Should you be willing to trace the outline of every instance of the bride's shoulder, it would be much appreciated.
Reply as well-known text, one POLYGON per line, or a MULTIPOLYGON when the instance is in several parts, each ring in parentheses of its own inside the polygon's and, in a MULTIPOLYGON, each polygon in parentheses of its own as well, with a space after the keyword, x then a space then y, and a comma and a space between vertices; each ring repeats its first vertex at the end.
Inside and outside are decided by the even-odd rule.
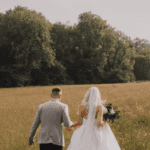
POLYGON ((98 105, 96 106, 100 108, 104 106, 100 104, 98 104, 98 105))

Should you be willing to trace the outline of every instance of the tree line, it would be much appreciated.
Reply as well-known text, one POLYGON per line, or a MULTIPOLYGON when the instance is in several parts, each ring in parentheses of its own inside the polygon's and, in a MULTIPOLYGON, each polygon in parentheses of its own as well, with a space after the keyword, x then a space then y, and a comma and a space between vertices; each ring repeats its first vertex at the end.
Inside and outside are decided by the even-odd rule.
POLYGON ((6 14, 0 13, 0 67, 0 87, 12 87, 36 85, 45 85, 68 84, 90 84, 113 83, 121 83, 132 82, 136 80, 150 80, 150 46, 149 41, 137 38, 133 41, 122 32, 121 31, 117 31, 109 25, 106 24, 106 20, 102 20, 100 16, 95 15, 90 12, 81 13, 78 19, 78 23, 73 26, 66 25, 59 22, 52 24, 40 13, 33 10, 32 11, 25 7, 18 6, 11 10, 6 11, 6 14))

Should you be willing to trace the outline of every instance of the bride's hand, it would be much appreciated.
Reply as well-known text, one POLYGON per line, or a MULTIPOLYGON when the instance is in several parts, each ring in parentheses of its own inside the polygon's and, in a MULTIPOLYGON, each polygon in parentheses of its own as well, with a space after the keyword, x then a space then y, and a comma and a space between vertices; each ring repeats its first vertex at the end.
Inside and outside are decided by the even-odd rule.
POLYGON ((106 121, 104 119, 101 124, 100 122, 100 126, 101 126, 105 125, 106 121))

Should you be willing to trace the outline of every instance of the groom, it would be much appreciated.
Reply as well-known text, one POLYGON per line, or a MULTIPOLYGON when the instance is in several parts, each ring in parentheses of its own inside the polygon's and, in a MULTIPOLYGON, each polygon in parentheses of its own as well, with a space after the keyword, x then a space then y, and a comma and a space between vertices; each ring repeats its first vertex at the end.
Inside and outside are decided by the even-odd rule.
MULTIPOLYGON (((33 123, 32 126, 29 138, 29 142, 28 146, 32 148, 32 144, 34 144, 33 139, 36 133, 36 131, 38 127, 40 124, 41 122, 41 128, 39 136, 39 140, 38 140, 37 144, 40 144, 40 150, 48 150, 46 149, 55 150, 62 150, 65 145, 64 137, 62 127, 62 123, 63 123, 65 127, 70 127, 73 123, 70 119, 68 109, 68 105, 65 104, 60 102, 62 94, 62 90, 58 88, 54 88, 53 90, 52 88, 52 92, 51 97, 53 98, 49 101, 40 105, 39 104, 38 110, 33 123)), ((74 129, 70 128, 65 128, 69 131, 71 131, 74 129)))

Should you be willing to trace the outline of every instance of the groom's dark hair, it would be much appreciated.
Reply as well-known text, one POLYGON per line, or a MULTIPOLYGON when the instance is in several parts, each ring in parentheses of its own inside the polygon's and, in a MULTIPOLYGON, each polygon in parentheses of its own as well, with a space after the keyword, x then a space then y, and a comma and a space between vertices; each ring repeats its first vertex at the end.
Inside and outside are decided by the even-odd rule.
POLYGON ((56 95, 62 90, 59 88, 53 88, 52 91, 52 95, 56 95))

